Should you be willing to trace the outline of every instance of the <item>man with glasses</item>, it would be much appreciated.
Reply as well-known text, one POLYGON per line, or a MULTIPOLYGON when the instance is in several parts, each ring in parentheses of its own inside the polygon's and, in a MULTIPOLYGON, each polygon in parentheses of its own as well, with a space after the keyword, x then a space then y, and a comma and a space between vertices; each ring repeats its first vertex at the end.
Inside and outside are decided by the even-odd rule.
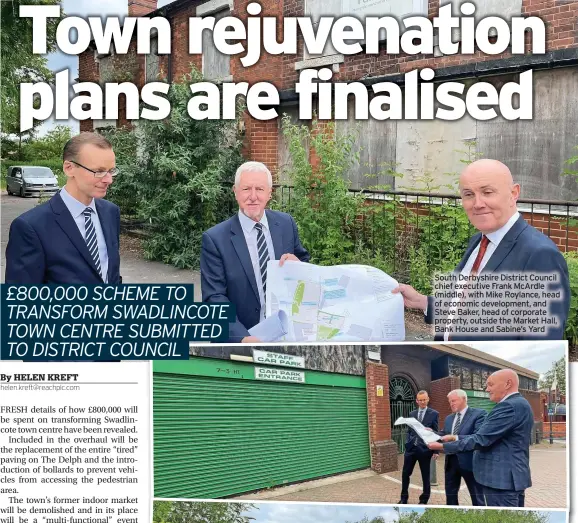
MULTIPOLYGON (((430 450, 418 434, 409 426, 406 437, 402 475, 402 482, 401 497, 398 504, 407 504, 409 499, 409 493, 410 479, 417 462, 421 471, 423 491, 419 497, 419 504, 427 504, 431 494, 431 486, 430 477, 431 459, 438 459, 438 453, 430 450)), ((439 413, 435 410, 428 406, 430 399, 426 390, 420 390, 416 397, 416 402, 418 409, 411 411, 409 417, 415 418, 426 428, 436 432, 438 431, 439 418, 439 413)))
POLYGON ((119 246, 120 212, 117 206, 103 199, 116 174, 115 157, 111 144, 101 135, 94 133, 82 133, 67 141, 63 151, 63 170, 68 179, 64 188, 47 202, 27 211, 12 222, 6 252, 6 284, 96 284, 101 283, 116 284, 121 283, 119 246))

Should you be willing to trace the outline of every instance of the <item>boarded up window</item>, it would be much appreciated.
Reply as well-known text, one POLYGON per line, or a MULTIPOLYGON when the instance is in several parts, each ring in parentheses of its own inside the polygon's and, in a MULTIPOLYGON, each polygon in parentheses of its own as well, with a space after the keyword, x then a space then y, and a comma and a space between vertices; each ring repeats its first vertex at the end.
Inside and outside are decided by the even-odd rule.
POLYGON ((151 41, 151 53, 145 56, 146 77, 145 79, 145 83, 157 81, 160 71, 159 57, 158 52, 158 38, 153 38, 151 41))
MULTIPOLYGON (((206 80, 222 80, 230 75, 230 57, 218 51, 213 42, 211 31, 203 31, 203 74, 206 80)), ((230 9, 225 9, 216 13, 209 15, 215 17, 215 23, 222 18, 230 15, 230 9)))
MULTIPOLYGON (((328 16, 339 17, 342 13, 342 0, 305 0, 305 15, 312 17, 314 31, 317 32, 319 20, 320 16, 328 16)), ((304 59, 317 58, 321 56, 329 56, 338 54, 334 48, 329 37, 322 54, 310 55, 304 45, 304 59)))

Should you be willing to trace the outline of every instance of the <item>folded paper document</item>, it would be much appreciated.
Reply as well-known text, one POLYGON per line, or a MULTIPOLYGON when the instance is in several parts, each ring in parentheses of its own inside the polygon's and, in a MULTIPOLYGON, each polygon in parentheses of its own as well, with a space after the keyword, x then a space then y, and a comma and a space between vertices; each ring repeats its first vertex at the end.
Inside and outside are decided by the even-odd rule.
POLYGON ((284 311, 281 310, 270 316, 249 330, 250 335, 259 338, 261 342, 273 342, 281 339, 288 334, 289 322, 287 315, 284 311))
POLYGON ((441 439, 439 435, 434 432, 427 429, 417 419, 413 418, 406 418, 400 417, 395 421, 394 425, 401 425, 405 424, 412 428, 417 434, 426 444, 430 443, 435 442, 441 439))
POLYGON ((274 316, 281 311, 286 314, 288 332, 284 337, 274 341, 314 342, 319 341, 361 341, 373 342, 405 340, 405 334, 403 296, 390 292, 398 286, 397 281, 379 269, 360 265, 318 266, 307 263, 288 261, 280 268, 278 261, 269 261, 267 268, 266 317, 274 316))

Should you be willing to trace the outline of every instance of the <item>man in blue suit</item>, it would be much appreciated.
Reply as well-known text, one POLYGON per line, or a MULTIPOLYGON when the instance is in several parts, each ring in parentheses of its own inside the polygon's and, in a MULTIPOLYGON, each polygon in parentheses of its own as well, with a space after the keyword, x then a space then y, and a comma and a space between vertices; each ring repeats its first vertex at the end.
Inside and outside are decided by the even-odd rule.
POLYGON ((81 133, 68 141, 63 150, 63 170, 68 179, 65 187, 48 201, 24 213, 12 222, 6 252, 6 271, 5 280, 7 284, 76 284, 121 283, 119 246, 120 212, 117 206, 102 199, 117 172, 115 165, 115 155, 109 142, 103 137, 95 133, 81 133))
MULTIPOLYGON (((455 389, 447 395, 452 413, 445 418, 443 431, 439 433, 443 441, 454 441, 477 432, 488 414, 485 410, 468 406, 466 392, 460 389, 455 389)), ((473 472, 473 452, 469 451, 448 455, 445 460, 445 481, 446 505, 459 505, 458 496, 462 477, 465 482, 469 491, 473 506, 483 506, 484 504, 481 488, 475 480, 473 472)))
MULTIPOLYGON (((431 494, 430 472, 431 464, 431 459, 437 459, 439 453, 431 451, 413 429, 409 427, 406 437, 404 457, 404 462, 402 472, 402 481, 401 498, 398 504, 407 504, 409 497, 409 490, 410 478, 412 474, 416 463, 419 463, 422 479, 423 491, 419 498, 419 504, 427 504, 431 494)), ((419 407, 408 415, 414 418, 421 422, 423 426, 430 429, 435 432, 438 432, 439 413, 435 410, 428 407, 429 400, 429 396, 427 392, 423 390, 418 392, 416 398, 416 402, 419 407)))
POLYGON ((525 490, 532 485, 529 461, 529 449, 534 421, 533 412, 527 400, 518 392, 519 380, 517 374, 509 369, 503 369, 489 376, 486 389, 490 396, 490 400, 497 403, 475 434, 460 437, 455 441, 441 443, 437 442, 429 444, 429 448, 436 451, 443 450, 447 455, 473 451, 473 470, 475 479, 482 487, 485 506, 516 507, 524 507, 525 490))
POLYGON ((264 319, 267 276, 267 261, 278 260, 281 266, 286 260, 307 262, 311 258, 300 242, 295 221, 289 214, 264 209, 272 195, 272 177, 268 168, 260 162, 246 162, 238 168, 235 176, 234 193, 239 206, 239 213, 203 233, 201 255, 201 289, 204 302, 232 302, 236 307, 236 321, 229 326, 229 342, 255 343, 262 341, 248 333, 251 328, 264 319))
MULTIPOLYGON (((526 325, 525 332, 514 332, 467 335, 455 331, 436 332, 435 341, 450 341, 492 340, 563 339, 566 321, 570 305, 570 288, 567 264, 556 245, 546 236, 527 223, 518 211, 516 205, 520 192, 520 186, 515 184, 508 168, 497 160, 479 160, 467 166, 461 175, 459 183, 463 206, 470 222, 479 232, 471 240, 464 256, 454 271, 464 277, 495 273, 512 273, 516 275, 556 274, 558 281, 547 290, 554 292, 562 291, 561 299, 550 303, 549 317, 557 317, 559 324, 547 327, 545 333, 533 333, 526 325)), ((434 323, 434 299, 421 294, 409 285, 400 285, 399 290, 403 294, 405 307, 422 309, 425 314, 425 321, 430 324, 434 323)))

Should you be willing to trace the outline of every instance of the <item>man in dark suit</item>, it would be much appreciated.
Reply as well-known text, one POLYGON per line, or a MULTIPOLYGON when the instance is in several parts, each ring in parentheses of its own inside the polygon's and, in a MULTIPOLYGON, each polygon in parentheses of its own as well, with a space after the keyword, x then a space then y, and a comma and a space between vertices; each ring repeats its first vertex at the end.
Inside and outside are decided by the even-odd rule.
POLYGON ((267 276, 267 260, 278 260, 281 266, 286 260, 307 262, 311 258, 300 242, 296 224, 289 214, 265 209, 272 192, 272 178, 269 169, 261 162, 246 162, 236 171, 234 191, 239 207, 239 213, 203 233, 201 255, 201 289, 204 302, 230 302, 236 305, 236 321, 229 326, 229 342, 255 343, 261 340, 249 334, 249 329, 264 319, 267 276))
MULTIPOLYGON (((403 468, 402 473, 402 481, 401 498, 398 504, 407 504, 409 497, 409 490, 410 478, 413 472, 416 462, 419 463, 422 479, 423 491, 419 498, 419 504, 427 504, 431 494, 430 473, 431 463, 431 459, 437 459, 439 453, 430 451, 423 441, 411 427, 408 427, 408 431, 406 437, 403 468)), ((419 407, 408 415, 414 418, 421 422, 424 427, 429 428, 434 432, 438 432, 439 415, 437 411, 428 407, 429 400, 429 396, 427 392, 422 390, 417 393, 416 402, 419 407)))
POLYGON ((65 187, 48 201, 24 213, 12 222, 6 252, 6 284, 94 284, 103 283, 116 284, 121 282, 119 246, 120 212, 117 206, 102 199, 116 174, 115 157, 111 144, 103 137, 95 133, 81 133, 68 141, 63 150, 63 170, 68 179, 65 187))
MULTIPOLYGON (((472 335, 446 332, 435 336, 436 341, 456 341, 479 340, 482 335, 485 340, 563 339, 566 321, 570 305, 570 290, 567 264, 556 245, 546 236, 527 223, 518 211, 516 205, 520 192, 520 186, 514 183, 511 173, 505 165, 495 160, 479 160, 467 166, 460 177, 460 190, 463 206, 470 222, 480 232, 473 236, 465 253, 455 272, 464 277, 493 273, 506 273, 534 275, 539 274, 556 274, 559 281, 548 289, 555 292, 562 291, 561 300, 551 302, 549 317, 558 317, 558 326, 548 326, 546 333, 519 332, 472 335)), ((422 309, 425 314, 425 321, 431 325, 434 321, 434 299, 421 294, 409 285, 400 285, 399 290, 403 294, 405 307, 422 309)))
MULTIPOLYGON (((443 430, 439 433, 443 441, 456 441, 463 437, 477 432, 487 416, 487 412, 482 409, 470 407, 468 405, 466 392, 460 389, 455 389, 448 394, 448 399, 452 413, 446 417, 443 430)), ((462 477, 466 483, 474 507, 484 505, 481 489, 474 477, 473 470, 473 451, 448 455, 445 459, 445 488, 447 505, 459 505, 458 496, 462 477)))
POLYGON ((447 455, 451 454, 474 451, 473 458, 473 471, 475 479, 482 487, 485 506, 516 507, 524 507, 525 490, 532 485, 529 462, 529 449, 534 421, 533 413, 530 404, 518 391, 519 382, 517 374, 509 369, 503 369, 489 376, 486 389, 490 396, 490 400, 497 403, 475 434, 459 437, 457 441, 441 443, 437 442, 429 444, 429 448, 436 451, 443 450, 447 455))

